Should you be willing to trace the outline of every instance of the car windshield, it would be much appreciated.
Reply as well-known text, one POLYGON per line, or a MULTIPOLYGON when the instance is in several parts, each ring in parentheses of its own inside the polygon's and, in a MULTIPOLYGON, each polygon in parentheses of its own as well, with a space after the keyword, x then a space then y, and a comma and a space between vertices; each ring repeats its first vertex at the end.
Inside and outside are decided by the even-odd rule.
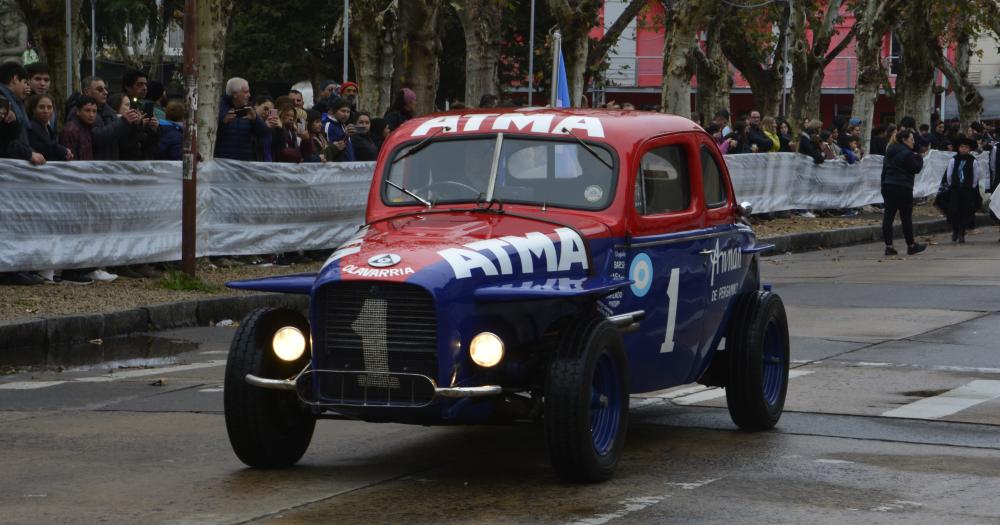
POLYGON ((431 141, 414 153, 408 154, 415 144, 406 145, 395 152, 386 177, 391 184, 382 184, 382 199, 388 205, 411 205, 419 203, 417 199, 392 185, 398 186, 433 204, 486 201, 490 194, 490 185, 495 163, 496 173, 491 200, 545 206, 584 209, 604 209, 613 199, 615 181, 613 156, 606 147, 595 144, 583 145, 572 140, 545 140, 503 137, 498 141, 496 135, 467 139, 441 139, 431 141), (494 154, 499 142, 500 156, 494 154))

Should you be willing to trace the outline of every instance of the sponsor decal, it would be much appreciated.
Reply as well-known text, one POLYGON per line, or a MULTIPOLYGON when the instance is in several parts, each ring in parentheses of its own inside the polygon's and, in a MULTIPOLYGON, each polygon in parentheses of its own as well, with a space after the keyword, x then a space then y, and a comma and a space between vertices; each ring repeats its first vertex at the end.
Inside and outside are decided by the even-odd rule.
POLYGON ((359 230, 356 234, 346 241, 335 250, 323 265, 323 268, 336 261, 344 257, 360 252, 363 242, 363 240, 368 231, 367 226, 359 230))
POLYGON ((433 118, 424 122, 412 133, 412 137, 420 137, 440 128, 448 128, 443 134, 484 131, 540 133, 549 134, 566 134, 576 131, 582 132, 591 138, 604 138, 605 134, 602 123, 599 118, 582 116, 569 116, 558 119, 561 115, 543 113, 498 115, 494 113, 486 114, 450 115, 433 118), (483 126, 486 118, 495 118, 491 125, 483 126))
POLYGON ((341 273, 364 277, 399 277, 416 273, 412 267, 396 268, 389 269, 365 268, 352 265, 348 265, 341 269, 341 273))
POLYGON ((736 247, 720 251, 719 242, 717 238, 713 252, 710 256, 711 271, 710 272, 710 286, 715 286, 715 277, 742 268, 743 260, 741 249, 736 247))
POLYGON ((368 259, 368 265, 377 268, 391 267, 401 262, 401 258, 399 255, 388 253, 380 254, 373 256, 368 259))
POLYGON ((638 297, 642 297, 647 294, 653 281, 653 266, 649 257, 644 253, 639 253, 633 260, 629 269, 629 279, 634 281, 630 288, 633 294, 638 297))
POLYGON ((586 188, 584 192, 584 197, 587 201, 591 203, 595 203, 599 201, 603 198, 604 193, 601 187, 596 185, 591 185, 586 188))
POLYGON ((460 248, 451 248, 438 251, 439 255, 450 264, 456 279, 470 278, 474 271, 486 276, 507 275, 514 274, 512 261, 515 257, 520 262, 520 273, 530 274, 536 271, 559 272, 571 270, 577 265, 585 271, 589 266, 584 240, 571 228, 559 228, 554 231, 559 240, 558 246, 548 235, 538 232, 530 232, 523 236, 508 236, 469 243, 460 248), (487 256, 487 252, 493 259, 487 256))

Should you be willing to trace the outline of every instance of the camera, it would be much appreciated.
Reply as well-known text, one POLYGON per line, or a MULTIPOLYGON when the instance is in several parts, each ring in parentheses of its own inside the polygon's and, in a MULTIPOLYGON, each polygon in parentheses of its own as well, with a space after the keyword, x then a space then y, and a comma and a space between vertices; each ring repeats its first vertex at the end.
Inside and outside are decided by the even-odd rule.
POLYGON ((245 107, 238 108, 234 108, 234 112, 237 117, 243 117, 249 114, 253 109, 252 107, 248 106, 243 106, 245 107))
POLYGON ((143 101, 139 103, 139 108, 143 115, 147 117, 154 117, 154 101, 143 101))

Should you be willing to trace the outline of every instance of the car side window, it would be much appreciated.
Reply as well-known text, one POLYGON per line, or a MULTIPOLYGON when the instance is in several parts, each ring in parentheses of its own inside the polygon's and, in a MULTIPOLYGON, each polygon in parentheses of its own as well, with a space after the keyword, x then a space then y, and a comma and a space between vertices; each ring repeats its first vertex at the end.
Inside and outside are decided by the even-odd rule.
POLYGON ((715 158, 711 153, 706 146, 702 145, 700 151, 703 185, 705 201, 708 208, 718 208, 726 205, 728 201, 727 189, 722 174, 722 170, 718 165, 715 158))
POLYGON ((643 155, 641 162, 640 171, 636 180, 635 205, 638 212, 642 215, 650 215, 681 211, 687 209, 690 203, 690 184, 686 156, 683 148, 678 145, 657 147, 643 155))

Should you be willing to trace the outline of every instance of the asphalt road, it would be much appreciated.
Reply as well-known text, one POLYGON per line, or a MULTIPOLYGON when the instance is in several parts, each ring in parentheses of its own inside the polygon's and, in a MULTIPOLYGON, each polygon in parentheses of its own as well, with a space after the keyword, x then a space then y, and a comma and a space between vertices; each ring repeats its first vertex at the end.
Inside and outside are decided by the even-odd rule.
POLYGON ((0 523, 229 523, 251 521, 286 523, 754 523, 1000 523, 1000 383, 1000 245, 993 227, 962 245, 940 244, 917 256, 885 259, 878 244, 767 258, 763 276, 787 302, 793 339, 794 368, 784 417, 772 433, 737 432, 729 420, 721 390, 694 386, 633 398, 627 449, 615 479, 601 485, 571 486, 558 483, 548 465, 539 427, 433 428, 323 421, 299 467, 280 471, 247 470, 230 451, 222 416, 222 374, 232 327, 176 330, 49 356, 64 369, 0 377, 0 523), (107 362, 96 366, 82 363, 90 358, 107 362))

